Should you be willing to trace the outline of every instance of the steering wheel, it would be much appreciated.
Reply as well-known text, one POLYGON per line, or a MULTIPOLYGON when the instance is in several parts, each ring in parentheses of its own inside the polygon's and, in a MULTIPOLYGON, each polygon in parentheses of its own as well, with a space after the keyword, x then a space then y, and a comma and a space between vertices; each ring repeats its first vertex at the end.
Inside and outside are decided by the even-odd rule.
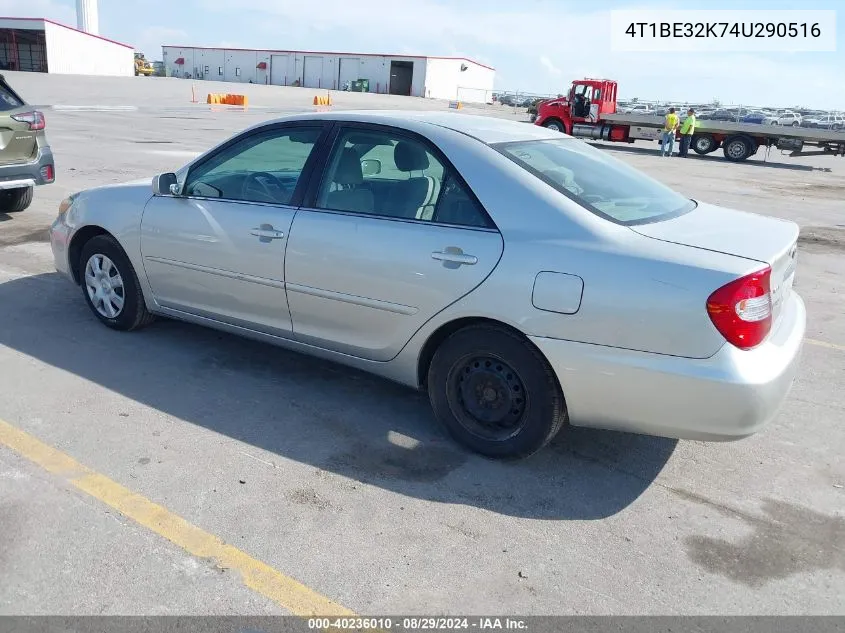
POLYGON ((272 174, 263 171, 249 172, 244 181, 242 189, 242 197, 247 200, 252 200, 255 196, 260 199, 255 201, 273 203, 283 203, 287 201, 287 196, 288 188, 283 184, 281 180, 272 174))

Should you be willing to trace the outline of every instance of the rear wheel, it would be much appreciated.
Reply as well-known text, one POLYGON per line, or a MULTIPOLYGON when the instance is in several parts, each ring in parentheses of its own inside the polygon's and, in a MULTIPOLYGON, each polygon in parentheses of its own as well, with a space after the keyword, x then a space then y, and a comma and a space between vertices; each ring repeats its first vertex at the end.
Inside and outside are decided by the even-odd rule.
POLYGON ((19 188, 0 190, 0 212, 10 213, 23 211, 29 207, 33 199, 34 187, 19 188))
POLYGON ((736 136, 727 138, 723 145, 723 151, 726 159, 733 162, 740 162, 745 160, 754 153, 754 148, 752 143, 748 138, 740 136, 736 136))
POLYGON ((565 132, 565 128, 563 124, 560 120, 556 119, 550 119, 543 123, 543 127, 556 131, 561 132, 565 132))
POLYGON ((99 235, 89 240, 82 248, 79 265, 81 285, 86 302, 97 318, 105 325, 115 330, 128 331, 144 326, 153 320, 153 316, 146 307, 140 285, 133 267, 119 243, 110 235, 99 235))
POLYGON ((521 336, 504 328, 488 325, 476 325, 459 330, 444 341, 434 355, 428 373, 428 393, 436 416, 458 442, 483 455, 498 458, 520 458, 529 456, 544 447, 559 431, 567 419, 565 400, 551 367, 537 349, 521 336))

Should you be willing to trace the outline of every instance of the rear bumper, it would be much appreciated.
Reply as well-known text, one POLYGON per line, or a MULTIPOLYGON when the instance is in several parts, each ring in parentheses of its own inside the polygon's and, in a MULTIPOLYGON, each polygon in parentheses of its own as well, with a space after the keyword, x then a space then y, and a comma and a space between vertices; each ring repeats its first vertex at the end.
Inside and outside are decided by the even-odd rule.
POLYGON ((754 434, 774 418, 785 400, 797 373, 806 326, 806 311, 803 301, 795 292, 790 292, 778 324, 765 343, 752 351, 742 351, 726 343, 714 356, 707 359, 692 359, 660 355, 537 337, 531 339, 549 360, 557 375, 566 398, 571 424, 683 439, 714 441, 737 440, 754 434))
POLYGON ((53 153, 49 147, 42 147, 35 160, 27 163, 0 165, 0 189, 10 189, 46 185, 55 181, 55 166, 53 153), (51 168, 52 178, 46 178, 43 170, 46 166, 51 168))

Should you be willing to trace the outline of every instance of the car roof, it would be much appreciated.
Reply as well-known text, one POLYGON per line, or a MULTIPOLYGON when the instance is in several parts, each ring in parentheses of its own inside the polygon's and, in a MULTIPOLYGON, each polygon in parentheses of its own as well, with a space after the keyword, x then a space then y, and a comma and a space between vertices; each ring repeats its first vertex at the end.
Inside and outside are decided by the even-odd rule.
POLYGON ((449 129, 467 135, 487 144, 517 141, 558 139, 567 135, 529 123, 488 116, 450 112, 399 110, 341 110, 330 112, 313 112, 296 114, 279 118, 278 122, 311 119, 373 123, 402 127, 425 134, 426 126, 436 126, 449 129))

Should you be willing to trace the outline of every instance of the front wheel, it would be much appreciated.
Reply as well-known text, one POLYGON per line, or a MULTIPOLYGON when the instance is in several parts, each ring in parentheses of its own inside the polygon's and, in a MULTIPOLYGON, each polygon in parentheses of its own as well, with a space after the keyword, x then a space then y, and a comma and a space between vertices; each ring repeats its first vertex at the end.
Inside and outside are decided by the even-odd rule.
POLYGON ((562 122, 556 119, 550 119, 543 123, 543 127, 562 133, 566 131, 562 122))
POLYGON ((459 330, 444 341, 435 353, 429 368, 427 384, 429 397, 436 416, 458 442, 478 453, 495 458, 524 458, 540 450, 557 434, 567 419, 565 400, 551 367, 538 350, 521 336, 504 328, 490 325, 476 325, 459 330))
POLYGON ((0 212, 10 213, 23 211, 29 207, 33 199, 34 187, 28 187, 0 190, 0 212))
POLYGON ((83 246, 79 263, 81 285, 86 303, 98 319, 109 328, 122 331, 129 331, 143 326, 152 321, 153 317, 147 310, 137 276, 127 256, 120 245, 112 236, 100 235, 92 238, 83 246))

